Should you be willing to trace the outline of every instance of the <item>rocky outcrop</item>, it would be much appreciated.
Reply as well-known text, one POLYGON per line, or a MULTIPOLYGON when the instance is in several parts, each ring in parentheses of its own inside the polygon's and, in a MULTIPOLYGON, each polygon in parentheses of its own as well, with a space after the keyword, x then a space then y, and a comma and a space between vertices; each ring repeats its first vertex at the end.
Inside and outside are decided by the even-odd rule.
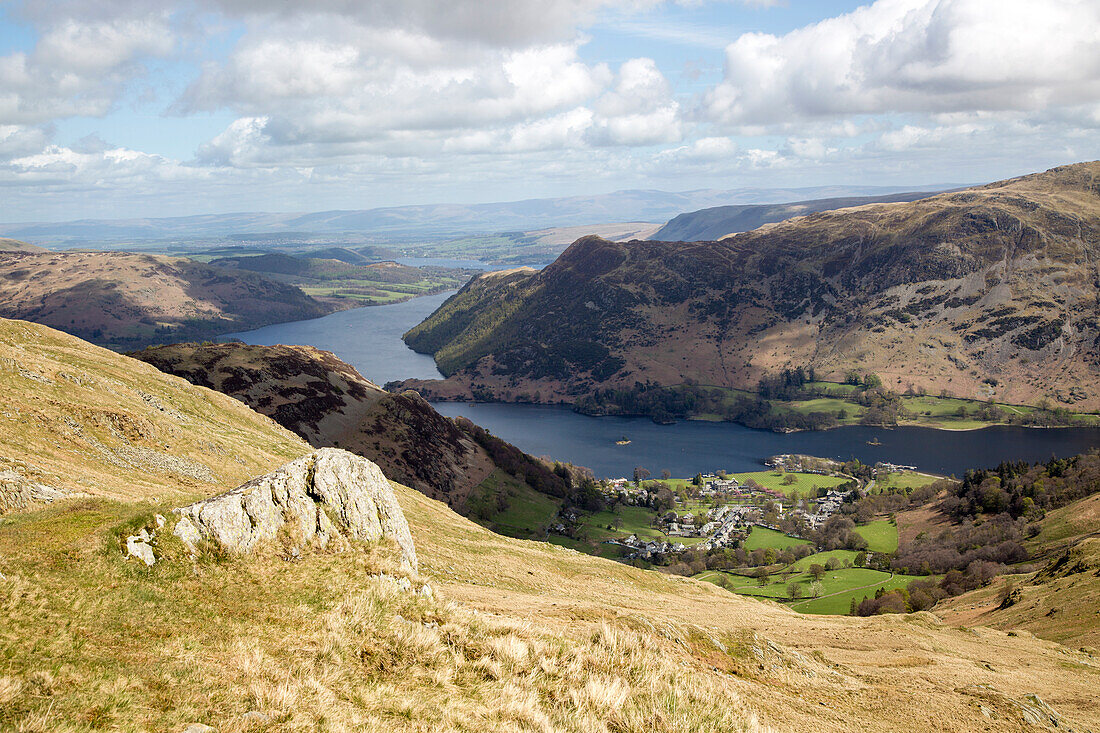
POLYGON ((37 504, 49 503, 69 495, 58 489, 29 479, 11 470, 2 470, 0 474, 0 514, 22 510, 37 504))
POLYGON ((232 553, 250 553, 265 544, 279 546, 291 557, 296 557, 306 548, 342 550, 351 541, 369 542, 385 538, 394 541, 400 549, 402 560, 416 570, 417 560, 409 528, 392 488, 380 469, 370 461, 343 450, 323 448, 226 493, 174 510, 181 517, 174 529, 174 534, 193 550, 201 540, 213 541, 232 553))

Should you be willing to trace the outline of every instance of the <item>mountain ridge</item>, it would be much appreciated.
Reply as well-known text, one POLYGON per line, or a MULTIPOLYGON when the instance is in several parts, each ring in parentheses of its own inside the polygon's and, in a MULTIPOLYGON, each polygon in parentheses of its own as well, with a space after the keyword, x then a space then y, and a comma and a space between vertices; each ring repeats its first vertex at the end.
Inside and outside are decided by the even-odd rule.
POLYGON ((208 337, 274 323, 313 318, 332 312, 335 308, 311 298, 296 287, 275 281, 258 274, 215 267, 184 258, 120 252, 44 252, 36 253, 0 253, 0 317, 31 320, 64 330, 102 345, 111 344, 121 348, 135 348, 149 343, 208 337))
POLYGON ((366 231, 397 237, 413 233, 433 237, 446 237, 469 233, 485 233, 632 221, 662 222, 685 211, 722 204, 773 202, 832 196, 863 195, 911 190, 915 187, 835 185, 806 188, 741 189, 668 192, 653 190, 627 190, 601 194, 474 204, 429 204, 302 213, 243 212, 143 219, 79 220, 68 222, 0 223, 0 231, 38 243, 57 245, 85 242, 121 242, 129 240, 242 234, 296 232, 312 233, 366 231))
POLYGON ((1044 397, 1072 401, 1078 408, 1100 409, 1100 377, 1097 262, 1100 258, 1100 162, 1074 165, 908 203, 874 204, 801 216, 712 242, 607 241, 582 237, 539 274, 474 279, 405 337, 412 349, 434 354, 446 381, 405 381, 404 385, 444 398, 531 399, 537 390, 543 401, 570 403, 593 389, 651 383, 671 386, 690 380, 701 384, 754 390, 758 379, 787 367, 814 366, 818 374, 841 382, 848 370, 879 374, 887 385, 906 384, 965 397, 1029 404, 1044 397))
POLYGON ((817 199, 779 204, 749 205, 715 207, 678 215, 648 238, 658 241, 713 241, 733 234, 752 230, 769 223, 773 223, 794 217, 822 211, 861 206, 866 204, 908 202, 937 195, 939 191, 907 192, 877 196, 817 199))

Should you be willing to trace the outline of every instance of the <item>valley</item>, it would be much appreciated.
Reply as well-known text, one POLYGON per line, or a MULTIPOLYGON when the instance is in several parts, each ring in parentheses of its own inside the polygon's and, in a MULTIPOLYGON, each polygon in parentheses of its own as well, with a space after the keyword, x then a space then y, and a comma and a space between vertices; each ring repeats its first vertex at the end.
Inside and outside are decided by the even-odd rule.
POLYGON ((1100 2, 964 0, 554 0, 547 2, 140 3, 16 0, 0 14, 0 733, 1100 733, 1100 159, 1100 2))
MULTIPOLYGON (((419 569, 402 568, 390 542, 348 544, 341 552, 309 547, 289 562, 279 544, 241 557, 207 545, 192 553, 175 534, 160 531, 157 516, 217 492, 312 453, 307 442, 232 398, 42 326, 3 320, 0 341, 6 402, 0 448, 9 471, 65 493, 5 514, 0 528, 0 601, 9 621, 0 631, 0 647, 7 661, 0 686, 0 723, 45 731, 60 719, 81 730, 113 726, 177 730, 202 720, 228 728, 342 725, 412 730, 441 722, 453 729, 543 720, 568 730, 583 730, 583 720, 605 713, 601 690, 618 689, 618 710, 659 730, 761 728, 815 730, 823 724, 916 731, 926 725, 901 710, 918 704, 949 730, 1016 726, 1024 713, 1050 710, 1062 726, 1089 727, 1098 719, 1091 695, 1096 656, 1019 632, 949 626, 928 613, 853 618, 800 614, 772 603, 732 594, 714 584, 642 570, 552 545, 503 537, 463 519, 442 503, 396 483, 390 485, 416 547, 419 569), (152 529, 152 566, 126 556, 127 536, 152 529), (145 643, 133 644, 138 622, 145 643)), ((752 529, 753 552, 779 549, 790 540, 752 529)), ((876 544, 891 541, 882 524, 872 520, 864 531, 876 544)))

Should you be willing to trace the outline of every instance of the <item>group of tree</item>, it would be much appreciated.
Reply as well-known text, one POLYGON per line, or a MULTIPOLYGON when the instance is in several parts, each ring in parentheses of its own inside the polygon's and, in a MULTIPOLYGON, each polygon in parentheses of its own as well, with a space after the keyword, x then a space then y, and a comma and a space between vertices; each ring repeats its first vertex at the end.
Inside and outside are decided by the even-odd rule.
POLYGON ((997 563, 980 560, 974 560, 963 569, 949 570, 939 582, 932 579, 920 579, 912 581, 904 588, 890 589, 880 588, 876 590, 874 597, 864 597, 859 603, 853 597, 849 611, 851 615, 869 616, 887 613, 904 613, 929 610, 939 601, 945 598, 959 595, 965 592, 989 585, 996 576, 1003 572, 1004 566, 997 563))
POLYGON ((944 502, 943 509, 955 519, 1004 514, 1014 519, 1024 518, 1034 520, 1041 518, 1045 512, 1068 504, 1100 490, 1100 453, 1095 451, 1067 459, 1053 459, 1044 463, 1005 462, 993 469, 968 471, 944 502))
POLYGON ((821 430, 836 426, 838 421, 834 412, 816 411, 807 413, 786 409, 779 409, 769 400, 761 397, 741 394, 733 396, 729 391, 721 388, 687 384, 670 387, 649 383, 636 382, 632 388, 607 388, 595 390, 579 398, 574 405, 575 411, 591 415, 647 416, 661 424, 702 414, 715 415, 722 420, 760 429, 781 430, 821 430))
POLYGON ((805 368, 800 366, 793 369, 785 369, 781 372, 773 375, 766 375, 758 381, 757 392, 762 399, 790 401, 800 399, 808 399, 825 394, 822 388, 806 390, 806 384, 816 382, 816 374, 813 367, 805 368))

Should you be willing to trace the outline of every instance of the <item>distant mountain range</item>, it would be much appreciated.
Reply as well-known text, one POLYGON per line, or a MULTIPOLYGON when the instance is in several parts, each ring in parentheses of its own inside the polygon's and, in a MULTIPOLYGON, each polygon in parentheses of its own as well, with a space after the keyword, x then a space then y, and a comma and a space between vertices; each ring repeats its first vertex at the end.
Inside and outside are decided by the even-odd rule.
POLYGON ((242 235, 259 234, 289 236, 330 233, 367 233, 380 240, 414 236, 429 239, 443 239, 469 234, 623 222, 664 222, 682 213, 717 206, 763 204, 857 196, 880 196, 911 190, 915 187, 822 186, 806 188, 749 188, 671 192, 652 190, 627 190, 607 194, 480 204, 439 204, 303 213, 230 213, 180 217, 9 223, 0 224, 0 235, 54 247, 63 246, 110 245, 133 241, 198 238, 231 238, 242 235))
POLYGON ((756 204, 713 207, 678 215, 657 231, 650 239, 660 241, 711 241, 720 239, 731 234, 750 231, 763 225, 818 212, 877 203, 908 202, 930 197, 940 192, 907 192, 877 196, 830 198, 775 204, 756 204))

